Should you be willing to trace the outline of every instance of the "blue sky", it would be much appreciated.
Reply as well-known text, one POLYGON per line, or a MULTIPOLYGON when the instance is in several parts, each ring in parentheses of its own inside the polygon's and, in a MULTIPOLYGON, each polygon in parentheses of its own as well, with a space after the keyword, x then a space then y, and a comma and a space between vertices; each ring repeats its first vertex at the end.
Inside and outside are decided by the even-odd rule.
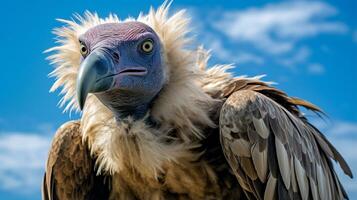
MULTIPOLYGON (((207 0, 185 1, 176 0, 171 7, 173 11, 185 8, 192 19, 193 34, 197 37, 197 43, 211 49, 213 55, 210 63, 234 63, 237 67, 233 70, 236 75, 252 75, 266 74, 265 80, 277 82, 277 87, 285 90, 288 94, 306 99, 320 106, 329 117, 324 121, 319 120, 307 113, 317 126, 321 128, 346 158, 356 176, 357 169, 357 109, 354 105, 357 101, 357 48, 357 15, 355 11, 356 1, 261 1, 257 0, 243 1, 218 1, 207 0)), ((0 70, 0 199, 40 199, 40 183, 44 164, 51 138, 56 128, 66 121, 78 118, 78 114, 63 113, 57 106, 59 99, 58 92, 50 94, 49 89, 53 81, 46 75, 53 69, 45 59, 47 55, 41 52, 54 45, 52 29, 61 25, 55 18, 70 18, 73 13, 82 13, 86 10, 95 11, 101 16, 106 16, 110 13, 116 13, 121 19, 130 16, 137 16, 140 11, 147 12, 151 4, 156 8, 163 1, 144 1, 134 4, 130 0, 87 1, 80 0, 74 1, 37 1, 16 0, 3 2, 0 8, 1 25, 0 30, 0 70)), ((357 181, 341 176, 346 188, 353 199, 357 199, 357 181)))

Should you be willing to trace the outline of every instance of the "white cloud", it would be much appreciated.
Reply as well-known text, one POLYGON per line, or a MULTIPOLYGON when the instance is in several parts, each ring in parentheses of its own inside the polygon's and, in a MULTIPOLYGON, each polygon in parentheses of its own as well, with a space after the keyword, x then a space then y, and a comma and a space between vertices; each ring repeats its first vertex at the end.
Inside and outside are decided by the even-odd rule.
POLYGON ((341 136, 345 135, 350 136, 355 136, 357 140, 357 122, 350 121, 334 120, 330 120, 326 121, 318 117, 313 116, 311 119, 312 123, 318 128, 326 132, 327 135, 336 136, 341 136))
POLYGON ((293 68, 297 65, 303 63, 307 60, 311 53, 309 49, 310 48, 305 47, 299 48, 292 56, 288 57, 280 58, 276 61, 284 66, 288 67, 293 68))
POLYGON ((311 63, 313 64, 309 64, 308 67, 308 71, 310 74, 319 75, 324 73, 325 71, 325 70, 324 66, 318 63, 311 63))
POLYGON ((0 134, 0 188, 7 190, 13 190, 25 192, 38 192, 41 184, 42 174, 43 176, 45 162, 50 143, 50 137, 42 135, 30 133, 4 132, 0 134))
POLYGON ((215 56, 222 60, 230 60, 231 63, 234 57, 230 51, 226 48, 224 46, 222 42, 218 39, 208 34, 207 34, 205 39, 203 40, 208 41, 204 43, 208 45, 208 48, 212 50, 215 56))
POLYGON ((231 51, 231 49, 225 47, 223 42, 220 38, 216 37, 209 33, 205 33, 205 38, 203 38, 204 45, 205 43, 209 49, 212 50, 213 55, 223 61, 240 65, 241 64, 252 63, 260 65, 264 63, 264 58, 261 57, 252 53, 245 52, 239 51, 231 51))
POLYGON ((275 4, 269 4, 263 7, 257 7, 246 10, 240 10, 227 12, 223 13, 223 17, 213 23, 213 27, 235 41, 247 42, 252 44, 259 49, 271 54, 280 54, 292 51, 294 49, 296 42, 304 38, 311 37, 323 33, 343 33, 347 31, 347 27, 343 23, 326 19, 337 14, 336 8, 322 2, 298 1, 292 1, 275 4))
POLYGON ((254 54, 248 53, 240 53, 236 56, 236 60, 237 64, 249 63, 262 64, 264 63, 264 59, 254 54))
POLYGON ((333 123, 333 124, 329 129, 329 133, 333 135, 339 136, 348 135, 353 135, 357 136, 357 123, 353 122, 341 121, 340 121, 333 123))

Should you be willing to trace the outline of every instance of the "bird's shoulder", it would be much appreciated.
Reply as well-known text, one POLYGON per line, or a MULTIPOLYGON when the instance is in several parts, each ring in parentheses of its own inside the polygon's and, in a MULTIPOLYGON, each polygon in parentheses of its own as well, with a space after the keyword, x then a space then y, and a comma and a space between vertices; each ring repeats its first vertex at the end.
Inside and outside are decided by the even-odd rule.
MULTIPOLYGON (((80 127, 80 121, 71 121, 62 125, 57 131, 53 139, 48 156, 42 191, 43 193, 43 199, 90 199, 97 183, 95 182, 102 177, 95 176, 95 169, 94 171, 95 160, 91 155, 87 145, 83 142, 80 127)), ((103 183, 98 185, 104 185, 103 183)))
POLYGON ((62 125, 56 132, 53 138, 52 142, 48 156, 47 164, 47 168, 60 167, 66 167, 61 164, 68 162, 75 163, 79 160, 84 157, 90 158, 89 152, 87 148, 82 141, 82 137, 80 129, 80 121, 69 121, 62 125))

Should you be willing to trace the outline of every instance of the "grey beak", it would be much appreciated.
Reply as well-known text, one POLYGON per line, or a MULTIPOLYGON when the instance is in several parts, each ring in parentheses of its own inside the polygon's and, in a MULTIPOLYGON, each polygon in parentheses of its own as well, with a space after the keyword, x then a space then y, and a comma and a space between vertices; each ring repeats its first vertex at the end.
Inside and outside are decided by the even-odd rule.
POLYGON ((113 63, 111 58, 104 53, 99 50, 95 50, 87 56, 80 66, 79 72, 77 78, 77 86, 76 90, 77 94, 77 99, 81 110, 83 109, 88 93, 95 93, 102 92, 108 90, 112 87, 113 83, 113 63))

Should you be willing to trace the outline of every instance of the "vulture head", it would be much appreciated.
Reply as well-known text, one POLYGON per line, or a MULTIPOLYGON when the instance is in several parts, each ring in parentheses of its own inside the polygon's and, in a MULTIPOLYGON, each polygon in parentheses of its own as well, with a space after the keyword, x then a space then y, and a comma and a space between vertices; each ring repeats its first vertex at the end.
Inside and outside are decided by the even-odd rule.
POLYGON ((114 112, 115 116, 119 118, 123 118, 130 115, 136 118, 140 118, 144 116, 150 106, 150 103, 162 88, 165 82, 165 70, 162 56, 160 39, 153 29, 141 22, 123 22, 121 23, 107 23, 98 25, 89 29, 83 34, 79 36, 81 58, 81 62, 77 79, 77 96, 80 108, 82 109, 85 103, 88 93, 92 93, 105 105, 114 112))

